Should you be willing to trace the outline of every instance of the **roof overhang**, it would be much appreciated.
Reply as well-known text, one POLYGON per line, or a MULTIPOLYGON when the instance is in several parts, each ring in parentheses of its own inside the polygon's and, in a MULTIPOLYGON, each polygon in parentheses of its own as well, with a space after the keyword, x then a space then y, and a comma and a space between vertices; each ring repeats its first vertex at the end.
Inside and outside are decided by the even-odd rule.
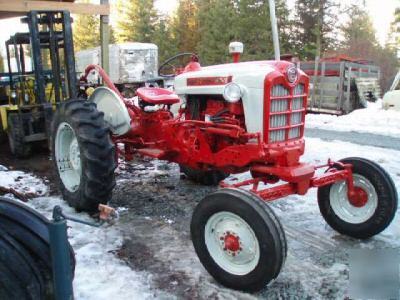
POLYGON ((33 10, 54 11, 67 10, 74 14, 102 15, 110 15, 110 4, 74 3, 74 0, 11 0, 0 0, 0 19, 2 19, 26 15, 26 13, 33 10))

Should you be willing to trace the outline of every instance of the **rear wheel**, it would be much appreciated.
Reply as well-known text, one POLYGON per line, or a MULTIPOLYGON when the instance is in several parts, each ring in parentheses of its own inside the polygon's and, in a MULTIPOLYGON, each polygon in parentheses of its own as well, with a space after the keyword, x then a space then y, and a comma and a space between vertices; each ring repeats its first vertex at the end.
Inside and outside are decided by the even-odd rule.
POLYGON ((197 183, 199 183, 205 185, 218 185, 220 181, 221 181, 228 177, 230 175, 229 174, 216 170, 205 171, 193 169, 189 167, 182 165, 180 165, 180 169, 182 173, 183 173, 191 180, 197 183))
POLYGON ((345 181, 341 181, 318 189, 318 202, 321 214, 329 225, 338 232, 355 238, 359 238, 363 239, 371 237, 381 232, 390 224, 394 217, 397 209, 398 202, 396 189, 392 180, 385 170, 377 164, 368 160, 354 157, 341 160, 341 162, 353 165, 353 177, 355 189, 358 195, 353 199, 349 199, 347 192, 347 185, 345 181))
POLYGON ((193 214, 191 224, 191 235, 195 250, 200 260, 209 273, 220 283, 230 288, 247 291, 256 291, 262 289, 272 280, 277 277, 285 261, 287 248, 284 231, 279 221, 271 209, 257 196, 247 191, 235 189, 222 189, 205 197, 198 205, 193 214))
POLYGON ((54 116, 53 125, 53 140, 52 138, 53 159, 55 163, 60 183, 60 188, 64 198, 69 204, 79 210, 93 212, 97 210, 100 203, 106 204, 111 198, 112 192, 115 185, 114 171, 116 167, 115 147, 110 138, 110 131, 103 118, 103 114, 97 110, 94 103, 82 100, 72 100, 61 105, 54 116))
POLYGON ((24 141, 24 135, 25 137, 23 125, 17 113, 12 113, 8 115, 8 128, 7 132, 10 150, 12 154, 19 158, 24 158, 28 157, 31 153, 32 149, 32 145, 24 141))

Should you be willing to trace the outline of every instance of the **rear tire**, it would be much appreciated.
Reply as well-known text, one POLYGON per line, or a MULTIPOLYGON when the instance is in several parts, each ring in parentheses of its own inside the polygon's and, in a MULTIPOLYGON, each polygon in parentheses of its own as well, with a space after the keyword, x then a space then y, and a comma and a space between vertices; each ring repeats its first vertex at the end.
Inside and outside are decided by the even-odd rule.
POLYGON ((7 132, 10 150, 12 154, 18 158, 26 158, 31 155, 32 148, 32 144, 24 142, 24 135, 25 137, 23 125, 20 121, 17 113, 12 113, 8 115, 8 128, 7 132))
POLYGON ((219 184, 219 182, 223 180, 229 176, 229 174, 216 170, 205 171, 193 169, 189 167, 182 165, 180 165, 180 169, 182 173, 183 173, 191 180, 197 183, 198 183, 209 186, 214 186, 219 184))
POLYGON ((115 148, 111 140, 109 128, 104 121, 103 117, 103 113, 98 111, 94 103, 83 100, 72 100, 62 104, 57 111, 54 117, 52 135, 52 148, 53 160, 57 169, 57 174, 60 184, 60 190, 65 200, 73 207, 79 211, 96 212, 99 204, 106 204, 111 198, 113 189, 115 185, 115 180, 114 171, 117 165, 116 163, 115 148))
POLYGON ((350 202, 347 196, 347 186, 344 181, 338 182, 318 189, 318 202, 321 214, 329 225, 335 230, 342 234, 361 239, 367 239, 381 232, 390 224, 394 217, 398 206, 397 192, 394 184, 388 173, 380 166, 374 162, 361 158, 354 157, 341 160, 341 162, 353 165, 353 174, 355 186, 360 188, 366 192, 366 202, 359 204, 350 202))
POLYGON ((286 258, 287 246, 284 231, 278 219, 268 205, 257 196, 247 191, 236 189, 222 189, 205 197, 196 207, 193 214, 191 224, 191 236, 196 253, 206 270, 219 282, 225 286, 234 289, 252 292, 263 289, 272 280, 278 276, 286 258))

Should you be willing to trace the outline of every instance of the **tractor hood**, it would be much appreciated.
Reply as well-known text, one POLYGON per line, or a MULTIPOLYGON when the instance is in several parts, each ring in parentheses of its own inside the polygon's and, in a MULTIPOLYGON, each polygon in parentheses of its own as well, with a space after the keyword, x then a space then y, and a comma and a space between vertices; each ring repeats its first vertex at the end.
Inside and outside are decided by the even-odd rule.
POLYGON ((202 67, 198 70, 183 73, 175 77, 174 88, 175 86, 175 91, 178 95, 193 94, 222 94, 225 84, 229 82, 237 83, 246 88, 255 89, 263 89, 265 77, 272 72, 282 70, 282 65, 293 65, 287 62, 265 61, 234 63, 202 67))

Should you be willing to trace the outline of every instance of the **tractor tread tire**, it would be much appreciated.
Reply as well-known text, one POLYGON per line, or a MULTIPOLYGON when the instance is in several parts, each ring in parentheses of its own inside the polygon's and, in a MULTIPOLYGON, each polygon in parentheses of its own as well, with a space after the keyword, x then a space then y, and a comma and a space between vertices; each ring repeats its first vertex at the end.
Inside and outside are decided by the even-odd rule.
POLYGON ((287 253, 287 244, 285 234, 283 228, 273 210, 256 195, 248 191, 237 189, 228 188, 226 189, 221 189, 207 196, 198 204, 193 213, 190 229, 193 245, 198 256, 203 265, 210 274, 220 283, 229 288, 250 292, 255 292, 264 288, 279 275, 280 271, 284 264, 287 253), (256 266, 250 273, 243 275, 236 275, 228 272, 221 268, 214 260, 209 252, 205 242, 205 227, 208 220, 212 215, 222 211, 226 211, 236 214, 245 220, 253 230, 259 242, 260 248, 260 259, 256 266))
POLYGON ((55 142, 57 130, 60 123, 65 122, 69 124, 74 130, 79 146, 81 155, 82 173, 79 188, 74 192, 69 191, 64 185, 58 173, 57 174, 62 194, 69 205, 80 211, 94 212, 98 210, 98 204, 105 204, 111 199, 112 193, 116 183, 114 172, 117 165, 115 151, 115 147, 111 140, 110 131, 104 120, 104 114, 98 111, 95 103, 84 100, 71 100, 64 103, 58 108, 53 120, 52 153, 54 162, 57 169, 57 164, 55 154, 55 142))
POLYGON ((353 164, 353 174, 359 174, 367 178, 375 188, 378 198, 378 205, 375 212, 369 219, 362 223, 358 224, 351 224, 339 218, 335 213, 330 204, 330 190, 333 185, 324 186, 318 189, 318 203, 321 214, 329 225, 335 230, 340 233, 354 238, 363 239, 367 239, 381 232, 387 228, 393 219, 396 213, 398 205, 398 197, 395 185, 389 174, 378 164, 372 161, 363 158, 355 157, 350 157, 340 160, 340 162, 353 164))
POLYGON ((218 170, 213 170, 205 171, 193 169, 189 167, 184 165, 180 165, 180 168, 181 172, 185 174, 188 178, 194 182, 204 185, 209 186, 215 186, 217 185, 223 180, 229 176, 229 174, 223 172, 218 170))
POLYGON ((23 125, 21 128, 21 123, 19 119, 19 115, 16 113, 12 113, 8 115, 8 128, 7 133, 9 142, 10 152, 18 158, 26 158, 30 156, 32 151, 32 144, 24 142, 24 130, 23 125))

